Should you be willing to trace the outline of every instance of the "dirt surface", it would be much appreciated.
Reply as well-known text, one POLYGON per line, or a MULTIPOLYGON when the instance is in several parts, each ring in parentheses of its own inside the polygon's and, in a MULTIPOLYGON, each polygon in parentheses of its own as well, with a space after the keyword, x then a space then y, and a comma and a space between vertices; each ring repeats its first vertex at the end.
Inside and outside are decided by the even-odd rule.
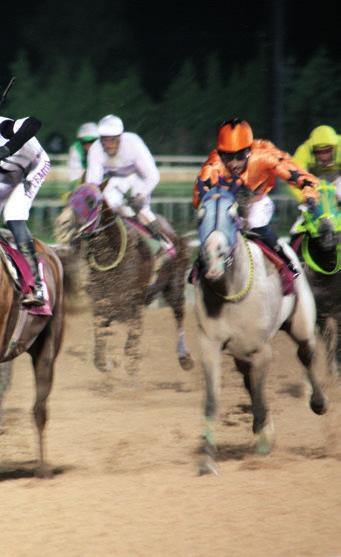
MULTIPOLYGON (((197 476, 197 450, 201 433, 202 379, 199 364, 190 373, 180 369, 175 355, 175 327, 169 309, 147 310, 143 340, 143 359, 136 384, 133 388, 121 364, 109 375, 102 375, 92 364, 92 331, 90 315, 85 312, 68 318, 62 352, 57 363, 54 387, 49 402, 50 418, 47 430, 48 458, 56 473, 50 481, 34 478, 36 450, 31 411, 33 396, 33 376, 27 354, 17 359, 11 388, 5 400, 5 433, 0 437, 1 449, 0 467, 1 519, 0 557, 98 557, 176 556, 213 557, 304 557, 341 557, 341 382, 329 379, 325 371, 323 349, 319 348, 319 374, 330 400, 330 411, 322 418, 311 413, 305 397, 302 370, 296 359, 294 344, 281 332, 273 342, 274 357, 272 374, 268 377, 267 394, 276 427, 277 443, 271 456, 262 457, 254 455, 249 401, 230 359, 224 355, 224 383, 216 437, 219 449, 219 476, 197 476)), ((198 361, 197 331, 193 314, 189 308, 186 323, 188 343, 193 356, 198 361)))

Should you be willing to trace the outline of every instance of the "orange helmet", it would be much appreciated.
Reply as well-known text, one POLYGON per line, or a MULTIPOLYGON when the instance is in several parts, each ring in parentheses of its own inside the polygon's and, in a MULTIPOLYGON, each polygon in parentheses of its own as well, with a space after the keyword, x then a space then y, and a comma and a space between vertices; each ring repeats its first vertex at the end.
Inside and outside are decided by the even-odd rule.
POLYGON ((253 133, 251 127, 246 121, 241 121, 238 117, 223 123, 219 129, 217 141, 217 151, 236 152, 250 147, 253 141, 253 133))

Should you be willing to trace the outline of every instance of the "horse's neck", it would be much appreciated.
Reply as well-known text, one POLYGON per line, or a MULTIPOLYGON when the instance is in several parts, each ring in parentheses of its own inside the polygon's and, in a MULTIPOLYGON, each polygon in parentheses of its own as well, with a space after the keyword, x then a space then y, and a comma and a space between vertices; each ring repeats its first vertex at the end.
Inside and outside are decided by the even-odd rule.
POLYGON ((336 262, 337 254, 336 247, 328 250, 323 249, 321 245, 321 240, 318 238, 313 238, 309 237, 309 251, 311 256, 315 262, 326 270, 334 268, 336 262))

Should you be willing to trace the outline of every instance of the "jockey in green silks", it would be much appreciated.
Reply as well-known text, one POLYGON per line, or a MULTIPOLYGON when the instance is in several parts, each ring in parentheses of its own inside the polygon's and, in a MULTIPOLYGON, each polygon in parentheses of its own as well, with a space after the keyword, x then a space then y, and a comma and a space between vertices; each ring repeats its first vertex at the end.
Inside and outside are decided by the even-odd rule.
POLYGON ((308 139, 302 144, 298 146, 293 156, 294 161, 302 167, 322 179, 333 181, 340 176, 341 164, 341 138, 331 126, 322 125, 313 129, 308 139))

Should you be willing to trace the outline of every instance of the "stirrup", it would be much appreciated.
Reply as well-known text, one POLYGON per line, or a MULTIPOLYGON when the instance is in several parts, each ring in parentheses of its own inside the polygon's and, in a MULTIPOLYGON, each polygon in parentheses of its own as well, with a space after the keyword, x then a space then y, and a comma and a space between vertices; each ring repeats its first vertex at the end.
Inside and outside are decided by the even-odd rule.
POLYGON ((293 262, 289 262, 287 265, 287 266, 289 270, 293 275, 294 278, 297 278, 301 273, 294 264, 293 262))
POLYGON ((24 296, 21 303, 25 306, 42 306, 45 304, 44 293, 43 289, 41 286, 37 286, 30 292, 24 296))

